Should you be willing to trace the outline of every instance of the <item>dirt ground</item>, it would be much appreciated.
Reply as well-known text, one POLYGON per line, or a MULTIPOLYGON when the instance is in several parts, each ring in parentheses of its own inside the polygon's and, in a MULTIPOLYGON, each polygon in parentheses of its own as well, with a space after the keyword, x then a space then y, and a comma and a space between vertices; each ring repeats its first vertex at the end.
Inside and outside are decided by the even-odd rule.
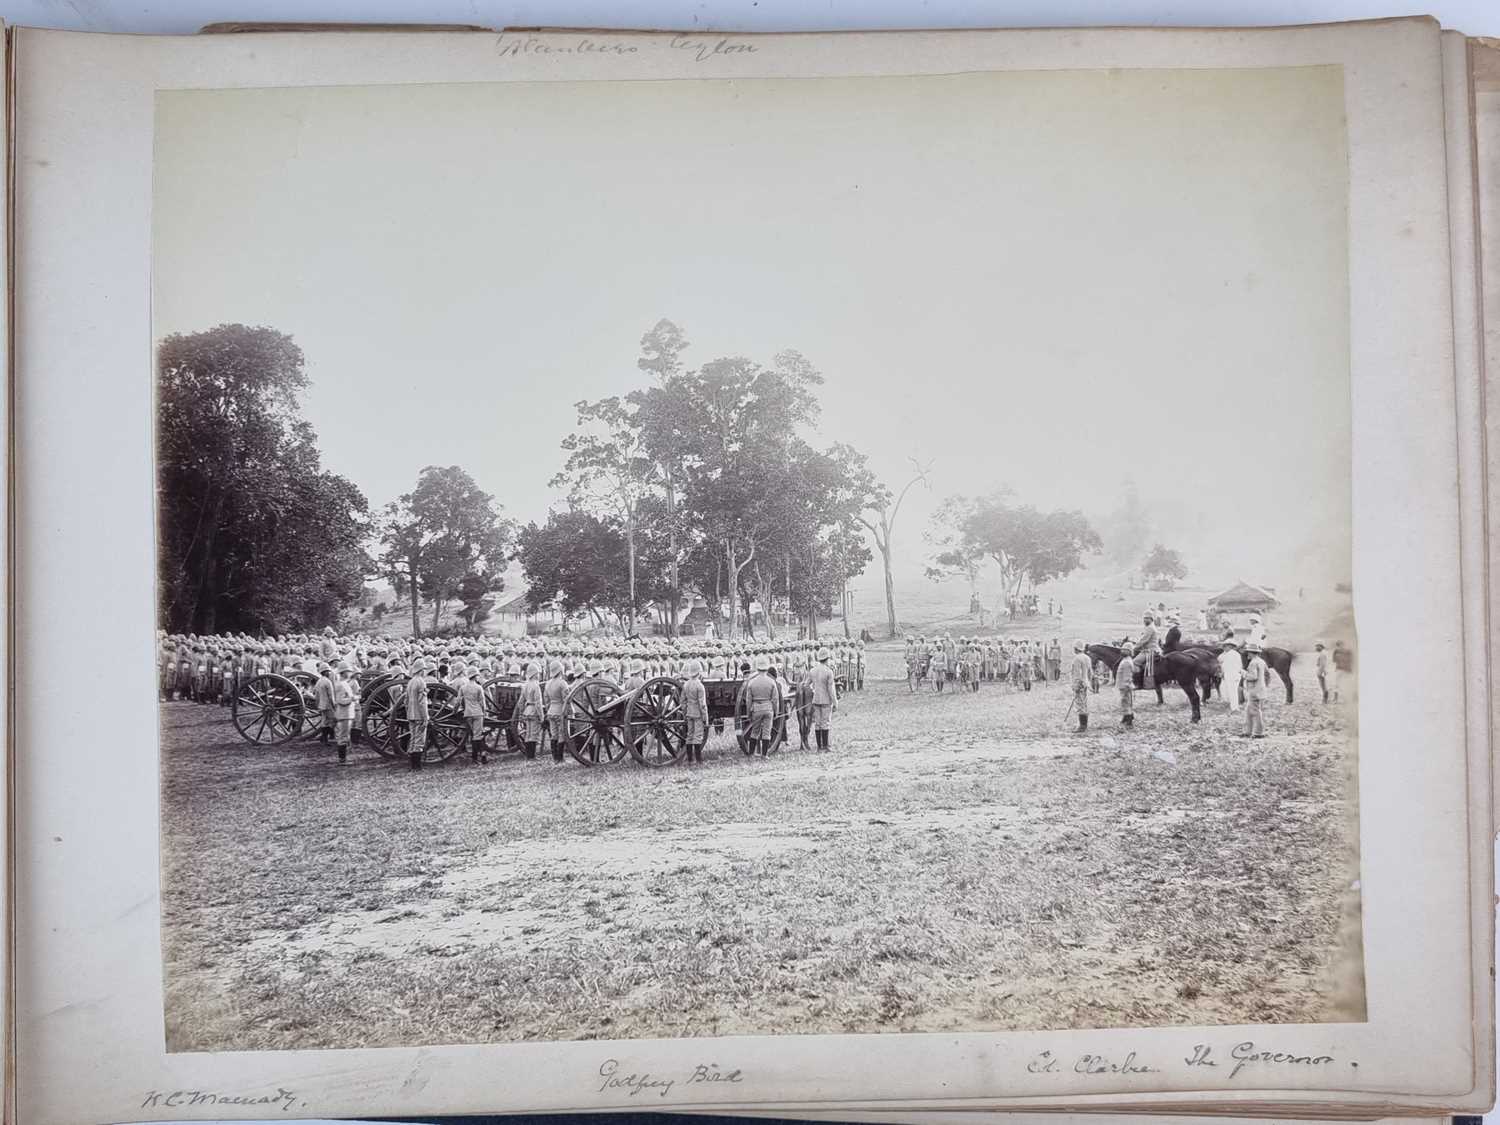
MULTIPOLYGON (((1306 659, 1295 703, 1268 706, 1269 739, 1250 742, 1217 698, 1193 727, 1182 694, 1169 689, 1165 708, 1138 693, 1136 730, 1120 731, 1114 693, 1094 695, 1091 731, 1075 736, 1065 685, 1038 685, 1030 694, 988 683, 979 694, 910 695, 903 680, 876 678, 840 706, 831 754, 785 751, 764 762, 745 760, 727 737, 713 740, 701 768, 588 767, 505 757, 480 767, 461 759, 414 774, 363 749, 346 768, 315 743, 268 750, 241 743, 221 709, 182 702, 163 705, 163 919, 168 1047, 173 1050, 280 1049, 559 1039, 1329 1021, 1362 1019, 1351 707, 1317 703, 1306 659)), ((895 676, 899 656, 875 653, 872 671, 895 676)))

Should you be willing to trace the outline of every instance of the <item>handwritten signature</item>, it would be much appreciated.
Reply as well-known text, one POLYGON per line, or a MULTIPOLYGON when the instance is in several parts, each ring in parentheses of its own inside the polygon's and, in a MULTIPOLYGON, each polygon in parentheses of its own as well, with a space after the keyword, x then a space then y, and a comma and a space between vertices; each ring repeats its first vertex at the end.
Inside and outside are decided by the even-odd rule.
POLYGON ((241 1094, 229 1094, 211 1091, 190 1090, 150 1091, 141 1104, 141 1108, 173 1108, 217 1105, 246 1106, 275 1106, 285 1113, 290 1113, 294 1110, 306 1108, 307 1103, 301 1100, 295 1091, 279 1088, 274 1092, 261 1095, 241 1094))
MULTIPOLYGON (((1119 1075, 1160 1073, 1159 1069, 1138 1060, 1137 1052, 1131 1051, 1122 1059, 1112 1059, 1107 1056, 1095 1054, 1084 1054, 1076 1058, 1067 1070, 1080 1075, 1119 1075)), ((1045 1050, 1031 1060, 1027 1067, 1028 1072, 1036 1074, 1050 1074, 1064 1072, 1064 1062, 1050 1051, 1045 1050)))
POLYGON ((599 1093, 622 1090, 629 1090, 628 1097, 635 1097, 643 1093, 651 1093, 662 1099, 666 1098, 679 1083, 688 1086, 705 1083, 741 1083, 744 1075, 740 1069, 724 1069, 716 1063, 699 1064, 687 1073, 674 1076, 654 1075, 649 1072, 636 1072, 622 1073, 619 1061, 611 1058, 604 1061, 597 1071, 602 1081, 597 1089, 599 1093))

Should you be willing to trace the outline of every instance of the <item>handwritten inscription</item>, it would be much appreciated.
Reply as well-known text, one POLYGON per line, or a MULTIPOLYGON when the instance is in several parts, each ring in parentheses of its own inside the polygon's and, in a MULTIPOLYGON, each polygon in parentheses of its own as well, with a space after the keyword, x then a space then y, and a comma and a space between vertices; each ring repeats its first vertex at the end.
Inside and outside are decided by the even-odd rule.
POLYGON ((639 49, 637 45, 618 40, 603 40, 587 37, 571 40, 548 41, 535 36, 513 36, 502 34, 496 42, 497 52, 503 57, 520 57, 538 55, 600 55, 623 56, 638 54, 639 49))
MULTIPOLYGON (((1269 1065, 1313 1068, 1331 1065, 1336 1061, 1332 1055, 1307 1055, 1260 1048, 1252 1041, 1243 1041, 1232 1046, 1228 1053, 1229 1078, 1233 1079, 1248 1067, 1269 1065)), ((1220 1061, 1209 1044, 1198 1044, 1193 1047, 1191 1053, 1184 1061, 1188 1067, 1219 1067, 1220 1061)), ((1357 1063, 1350 1062, 1350 1066, 1357 1069, 1357 1063)))
POLYGON ((1103 1055, 1090 1053, 1081 1055, 1069 1062, 1065 1062, 1050 1051, 1042 1051, 1030 1061, 1027 1067, 1028 1072, 1035 1074, 1069 1073, 1088 1076, 1111 1075, 1148 1074, 1159 1073, 1160 1069, 1140 1061, 1136 1052, 1130 1052, 1122 1058, 1113 1058, 1103 1055))
POLYGON ((501 34, 496 41, 496 52, 503 58, 587 56, 638 57, 653 50, 663 50, 690 58, 700 64, 718 58, 756 54, 761 48, 745 40, 723 37, 675 35, 669 39, 653 38, 622 39, 585 36, 573 37, 501 34))
POLYGON ((295 1091, 279 1088, 275 1092, 258 1095, 246 1094, 231 1094, 212 1091, 188 1090, 150 1091, 141 1104, 140 1108, 186 1108, 208 1106, 273 1106, 286 1113, 306 1108, 307 1103, 301 1099, 295 1091))
POLYGON ((646 1094, 665 1100, 678 1085, 691 1086, 708 1083, 737 1084, 743 1082, 743 1072, 739 1069, 726 1069, 715 1063, 697 1064, 691 1071, 659 1075, 648 1072, 623 1072, 618 1059, 607 1059, 598 1067, 599 1093, 626 1091, 628 1098, 646 1094))
POLYGON ((720 56, 757 53, 758 48, 750 43, 723 38, 711 42, 699 37, 676 36, 669 42, 669 48, 673 50, 693 52, 697 62, 704 62, 715 57, 720 56))

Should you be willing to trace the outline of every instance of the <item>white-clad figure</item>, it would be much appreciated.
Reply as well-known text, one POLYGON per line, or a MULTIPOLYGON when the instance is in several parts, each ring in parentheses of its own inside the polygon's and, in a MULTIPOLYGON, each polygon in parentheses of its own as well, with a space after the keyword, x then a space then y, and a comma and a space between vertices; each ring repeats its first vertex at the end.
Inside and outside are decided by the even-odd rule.
POLYGON ((1238 713, 1240 701, 1239 697, 1244 668, 1243 659, 1233 640, 1225 641, 1225 645, 1218 659, 1221 670, 1221 680, 1220 689, 1222 697, 1228 702, 1230 713, 1238 713))
POLYGON ((1206 611, 1200 610, 1198 613, 1198 630, 1205 633, 1208 629, 1208 619, 1206 611))
POLYGON ((1247 645, 1253 644, 1260 648, 1264 648, 1266 641, 1266 629, 1259 614, 1251 614, 1249 632, 1246 642, 1247 645))

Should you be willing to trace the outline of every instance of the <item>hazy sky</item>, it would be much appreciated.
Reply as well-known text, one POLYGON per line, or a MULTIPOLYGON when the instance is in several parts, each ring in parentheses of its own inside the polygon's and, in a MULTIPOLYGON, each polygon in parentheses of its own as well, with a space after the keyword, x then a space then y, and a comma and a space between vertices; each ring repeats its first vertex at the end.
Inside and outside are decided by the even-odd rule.
POLYGON ((1199 569, 1271 580, 1321 554, 1329 574, 1347 571, 1349 490, 1346 165, 1340 72, 1333 67, 1242 71, 1049 72, 876 79, 455 85, 161 93, 158 104, 155 271, 156 335, 236 321, 278 327, 301 345, 313 384, 304 401, 329 469, 350 477, 377 507, 410 488, 425 464, 461 464, 517 518, 544 517, 575 400, 623 393, 644 381, 635 366, 640 335, 662 316, 677 321, 692 341, 689 362, 797 348, 826 375, 820 442, 850 441, 895 485, 912 455, 936 459, 933 493, 914 493, 904 516, 906 560, 914 562, 927 516, 943 495, 1009 484, 1027 502, 1107 512, 1129 472, 1199 569))

